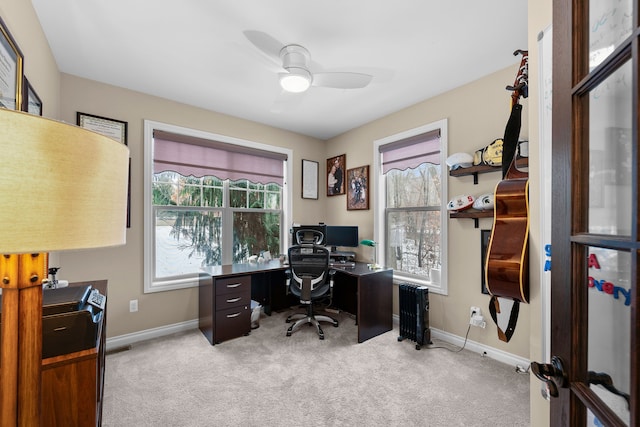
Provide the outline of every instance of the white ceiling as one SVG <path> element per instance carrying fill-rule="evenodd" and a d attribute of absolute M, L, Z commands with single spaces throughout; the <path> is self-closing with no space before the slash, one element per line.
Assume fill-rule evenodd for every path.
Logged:
<path fill-rule="evenodd" d="M 527 49 L 527 0 L 240 0 L 32 0 L 60 70 L 65 73 L 157 96 L 316 137 L 324 140 L 484 76 L 519 61 L 512 53 L 518 49 Z M 308 49 L 315 64 L 312 71 L 351 71 L 374 75 L 371 85 L 360 89 L 340 89 L 312 87 L 302 95 L 282 95 L 277 75 L 281 69 L 243 36 L 246 29 L 263 32 L 284 44 L 300 44 Z"/>

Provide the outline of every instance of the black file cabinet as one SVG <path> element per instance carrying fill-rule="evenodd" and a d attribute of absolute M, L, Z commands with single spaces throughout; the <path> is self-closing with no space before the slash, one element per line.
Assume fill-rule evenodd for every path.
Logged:
<path fill-rule="evenodd" d="M 250 330 L 251 300 L 251 275 L 243 275 L 217 278 L 207 275 L 201 275 L 199 286 L 199 327 L 212 345 L 234 338 L 249 334 Z"/>

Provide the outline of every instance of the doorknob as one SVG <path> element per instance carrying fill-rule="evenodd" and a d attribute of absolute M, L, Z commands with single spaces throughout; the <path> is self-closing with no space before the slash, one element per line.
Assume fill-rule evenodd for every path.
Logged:
<path fill-rule="evenodd" d="M 549 395 L 553 397 L 558 397 L 558 387 L 567 387 L 568 381 L 567 375 L 564 369 L 562 360 L 556 356 L 552 356 L 550 364 L 541 364 L 537 362 L 531 362 L 531 369 L 536 377 L 547 384 L 549 389 Z"/>

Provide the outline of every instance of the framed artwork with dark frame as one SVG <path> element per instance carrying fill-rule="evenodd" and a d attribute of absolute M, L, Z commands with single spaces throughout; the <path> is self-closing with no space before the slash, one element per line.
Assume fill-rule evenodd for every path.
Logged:
<path fill-rule="evenodd" d="M 40 98 L 26 77 L 25 76 L 23 83 L 24 90 L 23 91 L 23 109 L 21 110 L 33 115 L 42 116 L 43 108 L 42 102 Z"/>
<path fill-rule="evenodd" d="M 491 230 L 482 229 L 481 232 L 481 293 L 486 294 L 490 294 L 486 286 L 485 271 L 485 267 L 487 256 L 488 248 L 491 236 Z"/>
<path fill-rule="evenodd" d="M 77 125 L 88 130 L 90 130 L 112 139 L 125 145 L 128 145 L 127 140 L 127 122 L 108 118 L 79 112 L 77 112 Z M 128 197 L 127 203 L 126 220 L 127 228 L 131 228 L 131 215 L 130 211 L 131 207 L 131 159 L 129 159 Z"/>
<path fill-rule="evenodd" d="M 308 160 L 302 159 L 302 199 L 318 199 L 318 185 L 319 167 L 319 163 L 315 161 Z"/>
<path fill-rule="evenodd" d="M 0 17 L 0 62 L 3 66 L 0 69 L 0 107 L 6 108 L 12 110 L 22 110 L 23 84 L 23 65 L 24 57 L 16 42 L 9 32 L 3 20 Z"/>
<path fill-rule="evenodd" d="M 81 127 L 111 138 L 127 146 L 127 130 L 128 122 L 108 118 L 80 112 L 77 112 L 77 125 Z"/>
<path fill-rule="evenodd" d="M 332 196 L 345 194 L 345 180 L 344 178 L 346 162 L 346 154 L 333 157 L 327 159 L 327 165 L 326 169 L 327 177 L 326 183 L 327 187 L 327 196 Z"/>
<path fill-rule="evenodd" d="M 347 192 L 347 210 L 369 210 L 369 188 L 368 184 L 369 180 L 369 165 L 346 170 L 348 171 L 346 177 Z"/>

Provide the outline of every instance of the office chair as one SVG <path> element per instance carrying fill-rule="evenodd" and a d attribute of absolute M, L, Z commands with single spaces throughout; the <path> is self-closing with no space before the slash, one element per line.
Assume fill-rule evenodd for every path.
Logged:
<path fill-rule="evenodd" d="M 319 322 L 324 321 L 332 323 L 334 327 L 338 327 L 338 321 L 330 316 L 316 314 L 313 309 L 313 303 L 325 298 L 331 300 L 333 292 L 333 276 L 336 272 L 329 267 L 330 251 L 325 247 L 310 243 L 303 243 L 289 247 L 288 256 L 290 268 L 286 272 L 286 282 L 287 290 L 299 298 L 301 304 L 306 306 L 306 312 L 290 315 L 286 320 L 287 324 L 295 319 L 299 319 L 287 329 L 287 337 L 303 325 L 307 324 L 316 326 L 319 339 L 324 340 L 324 334 Z"/>

